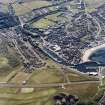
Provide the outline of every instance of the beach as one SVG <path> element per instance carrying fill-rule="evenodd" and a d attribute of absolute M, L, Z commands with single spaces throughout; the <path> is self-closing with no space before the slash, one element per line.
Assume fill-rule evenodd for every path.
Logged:
<path fill-rule="evenodd" d="M 96 51 L 100 49 L 105 48 L 105 44 L 100 45 L 89 49 L 88 48 L 85 52 L 84 50 L 82 60 L 84 62 L 90 61 L 89 57 Z"/>

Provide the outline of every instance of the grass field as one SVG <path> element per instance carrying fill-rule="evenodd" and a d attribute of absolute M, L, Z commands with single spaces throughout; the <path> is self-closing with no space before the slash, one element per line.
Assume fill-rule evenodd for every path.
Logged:
<path fill-rule="evenodd" d="M 23 3 L 21 5 L 17 3 L 13 5 L 16 15 L 21 15 L 31 11 L 31 10 L 45 6 L 49 5 L 51 4 L 47 1 L 41 0 L 37 1 L 34 1 Z"/>
<path fill-rule="evenodd" d="M 6 57 L 2 57 L 1 55 L 0 60 L 0 68 L 4 66 L 8 65 L 8 59 Z"/>
<path fill-rule="evenodd" d="M 56 17 L 61 13 L 57 13 L 52 15 L 47 16 L 44 18 L 38 21 L 33 23 L 32 25 L 33 27 L 42 28 L 47 28 L 49 26 L 54 25 L 54 23 L 60 18 Z"/>
<path fill-rule="evenodd" d="M 21 93 L 32 93 L 34 90 L 34 88 L 21 88 Z"/>
<path fill-rule="evenodd" d="M 85 81 L 89 81 L 98 80 L 98 78 L 91 76 L 86 75 L 74 72 L 74 71 L 69 70 L 65 70 L 65 73 L 68 77 L 71 82 Z"/>
<path fill-rule="evenodd" d="M 36 89 L 30 88 L 0 88 L 0 104 L 3 105 L 54 105 L 53 97 L 56 93 L 57 94 L 61 92 L 64 92 L 68 94 L 77 95 L 80 99 L 82 101 L 87 101 L 91 99 L 96 94 L 98 90 L 98 85 L 100 84 L 92 83 L 94 84 L 71 85 L 65 86 L 65 89 L 64 89 L 60 87 L 52 88 L 54 87 L 48 88 L 34 88 Z M 64 76 L 61 71 L 63 69 L 61 65 L 57 64 L 53 61 L 49 59 L 47 59 L 46 62 L 47 62 L 46 66 L 39 69 L 39 72 L 38 70 L 34 71 L 28 79 L 28 83 L 31 84 L 46 83 L 50 83 L 65 82 Z M 85 77 L 81 74 L 74 72 L 71 70 L 66 70 L 66 72 L 63 72 L 67 75 L 68 74 L 69 79 L 71 80 L 78 81 L 82 81 L 90 79 L 88 78 L 90 77 L 86 76 Z M 22 72 L 17 72 L 9 82 L 19 82 L 24 80 L 24 78 L 26 78 L 31 74 L 26 74 Z M 90 78 L 93 79 L 94 81 L 94 78 Z M 91 90 L 92 88 L 92 92 Z"/>
<path fill-rule="evenodd" d="M 8 45 L 8 41 L 3 39 L 1 40 L 3 40 L 1 44 L 0 42 L 0 81 L 4 81 L 9 79 L 10 75 L 11 74 L 15 74 L 13 72 L 17 71 L 17 70 L 20 65 L 19 57 L 17 56 L 16 51 L 15 49 L 9 47 Z"/>
<path fill-rule="evenodd" d="M 0 81 L 8 81 L 14 74 L 15 76 L 15 74 L 18 70 L 20 68 L 20 64 L 18 64 L 18 60 L 17 62 L 16 58 L 12 57 L 9 56 L 9 53 L 8 56 L 9 57 L 3 56 L 0 55 Z"/>
<path fill-rule="evenodd" d="M 16 88 L 0 88 L 0 94 L 2 94 L 6 93 L 4 94 L 13 94 L 18 93 L 16 92 L 20 89 Z M 0 95 L 0 96 L 1 97 L 3 96 Z"/>
<path fill-rule="evenodd" d="M 24 68 L 21 69 L 15 74 L 16 75 L 12 77 L 9 81 L 9 82 L 14 83 L 22 83 L 23 81 L 27 81 L 32 74 L 26 73 L 22 71 Z"/>
<path fill-rule="evenodd" d="M 89 84 L 77 85 L 67 86 L 66 90 L 67 92 L 68 93 L 79 96 L 80 99 L 82 100 L 86 100 L 90 99 L 97 93 L 98 89 L 98 84 L 92 83 L 94 84 Z M 92 90 L 92 91 L 91 92 L 91 90 Z"/>
<path fill-rule="evenodd" d="M 98 80 L 98 78 L 92 77 L 85 75 L 80 74 L 69 70 L 64 71 L 64 74 L 62 74 L 61 68 L 57 69 L 59 68 L 51 67 L 48 67 L 44 68 L 42 70 L 38 71 L 34 71 L 31 77 L 29 78 L 28 83 L 32 83 L 31 84 L 35 83 L 39 84 L 37 83 L 58 83 L 65 82 L 65 75 L 69 80 L 71 82 L 76 82 L 80 81 L 78 82 L 85 81 L 89 81 Z"/>
<path fill-rule="evenodd" d="M 33 83 L 31 84 L 36 83 L 53 83 L 64 82 L 64 78 L 61 73 L 60 70 L 61 69 L 59 65 L 58 65 L 53 61 L 49 59 L 45 62 L 47 63 L 46 66 L 40 69 L 34 71 L 31 77 L 29 78 L 28 83 Z"/>
<path fill-rule="evenodd" d="M 34 92 L 30 93 L 22 93 L 16 90 L 12 90 L 14 91 L 12 93 L 10 88 L 9 90 L 4 92 L 4 90 L 3 88 L 4 95 L 2 95 L 2 98 L 0 95 L 0 103 L 4 102 L 4 104 L 2 105 L 8 105 L 6 104 L 11 105 L 54 105 L 53 97 L 56 93 L 57 94 L 61 92 L 64 92 L 68 94 L 78 95 L 81 100 L 84 101 L 82 100 L 86 101 L 91 98 L 96 94 L 98 87 L 97 89 L 98 84 L 83 84 L 85 85 L 80 86 L 82 85 L 70 85 L 65 88 L 67 89 L 57 88 L 50 88 L 42 89 L 38 88 L 40 89 L 35 89 Z M 93 89 L 93 91 L 90 90 Z M 1 91 L 0 91 L 1 93 L 3 92 Z M 11 95 L 10 93 L 11 91 Z M 8 95 L 5 95 L 6 94 Z"/>
<path fill-rule="evenodd" d="M 61 71 L 59 71 L 55 69 L 51 70 L 50 68 L 49 70 L 43 69 L 44 70 L 34 72 L 30 79 L 29 78 L 29 83 L 33 83 L 31 84 L 36 83 L 38 84 L 39 83 L 55 83 L 64 82 L 64 79 L 60 72 Z"/>

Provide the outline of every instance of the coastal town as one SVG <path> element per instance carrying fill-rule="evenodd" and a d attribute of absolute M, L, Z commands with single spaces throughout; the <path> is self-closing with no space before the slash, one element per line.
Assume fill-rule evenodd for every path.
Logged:
<path fill-rule="evenodd" d="M 0 3 L 0 71 L 1 73 L 0 88 L 10 88 L 17 89 L 16 93 L 21 92 L 18 94 L 24 93 L 28 90 L 32 91 L 31 93 L 44 90 L 49 89 L 43 96 L 48 98 L 43 104 L 44 100 L 41 104 L 28 104 L 29 100 L 31 96 L 30 94 L 26 102 L 21 102 L 27 104 L 17 104 L 20 105 L 99 105 L 104 105 L 105 103 L 104 99 L 105 99 L 103 92 L 104 92 L 105 80 L 105 62 L 104 58 L 105 50 L 104 51 L 105 45 L 105 2 L 100 1 L 98 6 L 94 7 L 89 1 L 85 0 L 28 0 L 16 0 L 11 1 L 7 0 L 5 2 L 1 0 Z M 82 97 L 87 94 L 94 87 L 93 91 L 94 90 L 86 101 L 87 102 L 83 101 L 85 97 Z M 82 85 L 87 86 L 83 88 L 83 95 L 78 89 L 82 89 Z M 15 105 L 12 100 L 9 105 Z M 32 95 L 32 98 L 36 98 L 37 101 L 37 96 Z M 52 100 L 54 104 L 51 103 L 51 99 Z M 99 94 L 100 92 L 101 90 L 102 94 Z M 100 97 L 97 97 L 98 93 Z M 48 97 L 52 97 L 49 100 Z M 6 79 L 3 78 L 5 75 Z M 0 102 L 2 102 L 1 99 L 0 97 Z M 0 104 L 1 105 L 7 105 L 5 104 Z M 74 92 L 72 93 L 73 88 Z M 91 8 L 90 3 L 92 6 Z M 47 95 L 52 94 L 49 96 Z"/>

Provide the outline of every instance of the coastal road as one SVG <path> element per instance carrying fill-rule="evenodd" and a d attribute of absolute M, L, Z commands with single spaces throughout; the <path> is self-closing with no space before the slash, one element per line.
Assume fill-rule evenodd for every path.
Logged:
<path fill-rule="evenodd" d="M 90 84 L 97 83 L 97 84 L 101 82 L 99 81 L 86 81 L 82 82 L 76 82 L 62 83 L 58 83 L 44 84 L 24 84 L 26 85 L 22 84 L 10 83 L 2 83 L 1 81 L 0 85 L 0 89 L 1 88 L 7 87 L 6 88 L 8 87 L 9 88 L 42 88 L 55 87 L 59 87 L 71 85 L 79 85 Z"/>

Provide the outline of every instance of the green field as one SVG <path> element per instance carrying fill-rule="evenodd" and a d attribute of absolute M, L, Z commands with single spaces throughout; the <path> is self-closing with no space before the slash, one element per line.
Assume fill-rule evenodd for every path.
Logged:
<path fill-rule="evenodd" d="M 61 72 L 55 69 L 51 70 L 51 69 L 48 70 L 44 69 L 40 71 L 35 71 L 31 77 L 30 76 L 29 83 L 33 83 L 31 84 L 35 83 L 39 84 L 40 83 L 55 83 L 64 82 L 64 79 L 62 75 L 61 76 Z"/>
<path fill-rule="evenodd" d="M 68 85 L 64 87 L 66 88 L 64 89 L 60 87 L 52 88 L 54 87 L 48 88 L 21 88 L 0 88 L 0 105 L 54 105 L 53 95 L 54 97 L 54 95 L 62 92 L 73 95 L 77 95 L 81 101 L 83 101 L 87 102 L 93 98 L 97 92 L 98 90 L 98 83 L 94 83 L 90 84 L 89 83 L 87 84 Z M 64 70 L 62 66 L 49 59 L 47 59 L 46 62 L 47 62 L 46 66 L 41 68 L 34 71 L 31 75 L 30 74 L 26 74 L 22 72 L 13 73 L 13 75 L 11 74 L 13 78 L 11 79 L 10 80 L 9 82 L 13 81 L 13 79 L 16 81 L 18 81 L 18 77 L 20 82 L 20 79 L 22 79 L 26 78 L 26 77 L 30 75 L 30 76 L 30 78 L 28 78 L 28 84 L 32 84 L 49 83 L 53 83 L 64 82 L 68 82 L 66 81 L 65 81 L 65 77 L 62 73 L 62 70 Z M 87 76 L 79 73 L 67 68 L 66 72 L 64 72 L 67 77 L 71 80 L 69 81 L 79 81 L 92 80 L 96 80 L 96 78 Z M 24 78 L 20 78 L 22 77 L 24 77 Z M 25 75 L 25 77 L 23 76 Z M 92 92 L 91 90 L 92 88 Z"/>
<path fill-rule="evenodd" d="M 40 89 L 35 89 L 34 92 L 30 93 L 23 93 L 19 92 L 19 89 L 17 92 L 17 89 L 8 89 L 8 87 L 6 91 L 3 91 L 6 89 L 1 90 L 3 89 L 1 89 L 0 94 L 1 94 L 2 92 L 3 93 L 5 94 L 1 96 L 1 95 L 0 96 L 0 103 L 4 103 L 1 105 L 54 105 L 53 97 L 56 93 L 57 94 L 61 92 L 64 92 L 68 94 L 78 95 L 81 100 L 82 101 L 86 101 L 91 98 L 96 94 L 98 88 L 97 87 L 98 84 L 83 84 L 85 85 L 80 86 L 82 85 L 70 85 L 65 88 L 67 89 L 57 88 L 48 88 L 44 89 L 44 88 L 42 89 L 38 88 Z M 90 90 L 93 89 L 93 91 Z"/>
<path fill-rule="evenodd" d="M 10 56 L 8 53 L 8 56 L 6 56 L 0 55 L 0 81 L 7 81 L 9 78 L 10 77 L 14 74 L 16 73 L 14 72 L 18 72 L 17 71 L 20 67 L 20 65 L 17 59 L 15 58 L 17 57 Z M 7 80 L 7 78 L 8 78 L 8 79 Z"/>
<path fill-rule="evenodd" d="M 8 59 L 6 57 L 2 57 L 1 55 L 0 60 L 0 68 L 4 66 L 8 65 Z"/>
<path fill-rule="evenodd" d="M 23 3 L 21 5 L 17 3 L 13 4 L 13 7 L 15 11 L 16 15 L 22 15 L 26 13 L 31 11 L 31 10 L 45 6 L 49 5 L 51 4 L 47 1 L 41 0 L 37 1 L 34 1 Z"/>
<path fill-rule="evenodd" d="M 40 83 L 60 83 L 65 82 L 65 75 L 69 80 L 71 82 L 78 82 L 87 81 L 91 81 L 96 80 L 94 81 L 98 80 L 98 78 L 92 77 L 85 75 L 80 74 L 72 71 L 70 70 L 68 70 L 64 71 L 64 74 L 62 74 L 62 69 L 61 68 L 49 67 L 45 67 L 47 68 L 43 68 L 43 69 L 38 71 L 34 71 L 31 77 L 29 78 L 28 83 L 35 84 L 33 83 L 37 84 L 35 83 L 39 84 Z"/>
<path fill-rule="evenodd" d="M 65 74 L 67 75 L 71 82 L 75 82 L 82 81 L 80 82 L 85 81 L 91 81 L 96 80 L 94 81 L 98 80 L 99 80 L 99 79 L 93 76 L 84 75 L 79 73 L 74 72 L 69 70 L 65 70 Z"/>
<path fill-rule="evenodd" d="M 60 13 L 60 12 L 52 15 L 49 15 L 38 21 L 33 23 L 32 25 L 33 27 L 42 28 L 47 28 L 49 26 L 54 25 L 55 22 L 58 21 L 59 17 L 57 17 Z"/>

